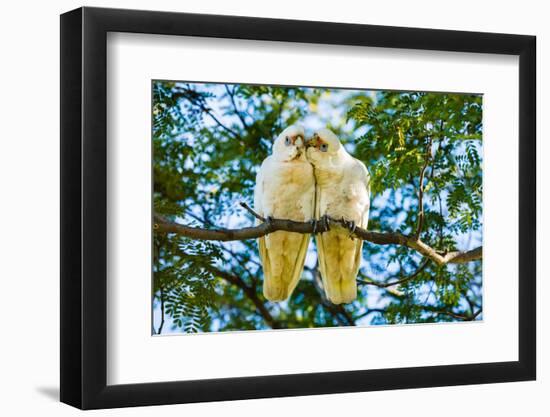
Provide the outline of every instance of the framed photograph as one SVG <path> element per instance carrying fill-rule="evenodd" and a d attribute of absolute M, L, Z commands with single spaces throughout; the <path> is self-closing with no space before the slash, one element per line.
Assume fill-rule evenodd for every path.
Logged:
<path fill-rule="evenodd" d="M 84 7 L 61 15 L 61 401 L 85 409 L 533 380 L 536 374 L 535 40 L 529 36 L 255 18 L 93 8 Z"/>

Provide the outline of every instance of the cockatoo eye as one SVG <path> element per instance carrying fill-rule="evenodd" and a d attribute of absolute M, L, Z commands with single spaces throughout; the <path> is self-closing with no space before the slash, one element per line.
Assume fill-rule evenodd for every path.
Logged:
<path fill-rule="evenodd" d="M 290 146 L 291 144 L 291 139 L 287 136 L 285 139 L 285 144 L 286 146 Z"/>
<path fill-rule="evenodd" d="M 328 144 L 324 143 L 320 145 L 320 151 L 325 152 L 329 151 L 328 150 Z"/>

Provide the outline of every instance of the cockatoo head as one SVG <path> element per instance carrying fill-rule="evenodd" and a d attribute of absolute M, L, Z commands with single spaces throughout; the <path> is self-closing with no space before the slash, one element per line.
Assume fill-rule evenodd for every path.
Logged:
<path fill-rule="evenodd" d="M 336 155 L 341 150 L 342 146 L 338 138 L 331 130 L 325 128 L 317 131 L 307 142 L 307 159 L 314 165 L 320 165 L 326 162 L 328 163 L 332 157 Z"/>
<path fill-rule="evenodd" d="M 273 150 L 273 155 L 278 159 L 282 161 L 291 161 L 297 159 L 301 159 L 305 160 L 305 133 L 303 127 L 296 125 L 291 125 L 282 131 L 282 132 L 277 138 L 274 143 Z"/>

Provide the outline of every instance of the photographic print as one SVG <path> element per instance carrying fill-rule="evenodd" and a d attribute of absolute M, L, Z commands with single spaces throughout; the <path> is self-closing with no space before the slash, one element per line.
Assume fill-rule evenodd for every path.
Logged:
<path fill-rule="evenodd" d="M 483 287 L 482 274 L 483 188 L 482 94 L 379 90 L 180 81 L 175 80 L 152 80 L 153 213 L 152 330 L 153 335 L 280 329 L 291 329 L 478 321 L 483 319 Z"/>

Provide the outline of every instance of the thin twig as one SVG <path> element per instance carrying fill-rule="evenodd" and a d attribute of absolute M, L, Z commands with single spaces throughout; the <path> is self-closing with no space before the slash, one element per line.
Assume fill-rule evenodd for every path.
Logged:
<path fill-rule="evenodd" d="M 371 314 L 376 313 L 382 314 L 382 315 L 386 313 L 386 311 L 385 309 L 377 308 L 369 308 L 363 313 L 357 316 L 356 319 L 359 320 Z"/>
<path fill-rule="evenodd" d="M 252 302 L 258 312 L 263 318 L 267 325 L 274 329 L 283 328 L 283 325 L 275 319 L 257 294 L 255 288 L 249 286 L 243 281 L 241 277 L 234 275 L 210 265 L 209 269 L 211 272 L 228 282 L 239 287 Z"/>
<path fill-rule="evenodd" d="M 260 215 L 251 208 L 249 206 L 246 202 L 239 202 L 240 206 L 247 210 L 250 214 L 254 216 L 254 217 L 262 222 L 265 222 L 266 220 L 265 218 Z"/>
<path fill-rule="evenodd" d="M 415 235 L 418 240 L 422 231 L 425 216 L 424 211 L 423 197 L 424 193 L 424 184 L 425 172 L 428 166 L 431 159 L 431 153 L 433 138 L 430 136 L 428 143 L 426 146 L 426 151 L 425 160 L 422 168 L 420 174 L 418 195 L 418 199 L 419 211 L 417 227 Z"/>
<path fill-rule="evenodd" d="M 229 133 L 236 138 L 240 140 L 240 135 L 232 129 L 223 124 L 214 114 L 212 110 L 206 106 L 204 98 L 198 95 L 194 90 L 181 88 L 177 92 L 173 94 L 173 98 L 177 99 L 184 98 L 190 101 L 196 105 L 204 112 L 220 127 Z"/>
<path fill-rule="evenodd" d="M 386 288 L 402 284 L 415 278 L 425 269 L 428 264 L 430 260 L 429 259 L 425 259 L 415 272 L 412 273 L 412 274 L 402 278 L 388 282 L 379 282 L 372 280 L 359 279 L 358 282 L 365 285 L 372 285 L 381 288 Z"/>
<path fill-rule="evenodd" d="M 479 309 L 476 313 L 470 316 L 455 313 L 451 311 L 445 311 L 431 310 L 434 313 L 440 315 L 445 315 L 458 319 L 465 321 L 473 321 L 482 311 L 482 309 Z"/>
<path fill-rule="evenodd" d="M 249 127 L 238 108 L 234 98 L 234 89 L 232 93 L 227 84 L 225 84 L 225 88 L 232 104 L 235 113 L 241 122 L 243 126 L 243 128 L 247 129 Z"/>

